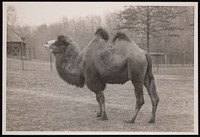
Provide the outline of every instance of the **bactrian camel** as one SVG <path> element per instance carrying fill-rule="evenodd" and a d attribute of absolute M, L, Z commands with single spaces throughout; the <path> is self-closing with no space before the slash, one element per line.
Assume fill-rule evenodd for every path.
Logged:
<path fill-rule="evenodd" d="M 57 71 L 60 77 L 69 84 L 74 85 L 81 88 L 85 85 L 93 92 L 96 94 L 96 99 L 98 103 L 99 109 L 97 113 L 97 118 L 103 120 L 108 120 L 105 107 L 105 98 L 103 92 L 107 84 L 123 84 L 128 81 L 131 80 L 135 90 L 136 104 L 134 113 L 132 119 L 127 122 L 135 123 L 134 122 L 140 109 L 144 103 L 143 90 L 143 85 L 145 86 L 151 99 L 152 105 L 152 115 L 150 119 L 149 123 L 154 123 L 156 111 L 159 100 L 157 93 L 155 84 L 155 80 L 152 71 L 152 63 L 150 55 L 143 50 L 138 47 L 128 36 L 123 33 L 117 33 L 111 42 L 109 42 L 109 36 L 106 30 L 102 28 L 98 28 L 96 31 L 92 40 L 81 52 L 76 43 L 70 38 L 66 36 L 62 35 L 58 36 L 57 40 L 53 40 L 49 41 L 45 44 L 45 47 L 50 49 L 55 57 L 55 63 Z"/>

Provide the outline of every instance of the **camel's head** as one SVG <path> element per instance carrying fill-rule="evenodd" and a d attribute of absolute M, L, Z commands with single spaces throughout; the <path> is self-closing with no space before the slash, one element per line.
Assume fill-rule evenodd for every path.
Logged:
<path fill-rule="evenodd" d="M 43 46 L 46 48 L 51 50 L 54 55 L 58 53 L 64 53 L 68 46 L 72 41 L 70 38 L 63 35 L 59 35 L 57 39 L 58 40 L 53 40 L 47 41 L 45 45 Z"/>

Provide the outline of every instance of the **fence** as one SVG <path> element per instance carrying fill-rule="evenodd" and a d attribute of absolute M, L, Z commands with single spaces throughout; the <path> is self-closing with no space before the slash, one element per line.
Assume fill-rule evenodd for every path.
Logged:
<path fill-rule="evenodd" d="M 46 61 L 36 60 L 32 59 L 31 61 L 29 60 L 24 60 L 23 63 L 23 70 L 22 69 L 22 61 L 18 59 L 15 59 L 7 58 L 6 62 L 7 66 L 7 70 L 10 71 L 8 70 L 28 71 L 51 71 L 52 73 L 56 73 L 55 63 L 54 62 Z M 159 72 L 157 68 L 158 67 L 157 64 L 153 64 L 153 73 L 157 75 L 176 75 L 180 74 L 185 75 L 183 74 L 187 71 L 191 71 L 191 74 L 194 68 L 194 65 L 192 64 L 159 64 Z"/>
<path fill-rule="evenodd" d="M 55 66 L 53 62 L 51 63 L 48 62 L 50 61 L 44 61 L 32 59 L 31 61 L 29 60 L 23 60 L 23 64 L 22 61 L 22 60 L 17 59 L 7 58 L 6 63 L 7 67 L 7 71 L 8 70 L 12 69 L 10 70 L 16 69 L 14 70 L 34 71 L 55 71 Z"/>

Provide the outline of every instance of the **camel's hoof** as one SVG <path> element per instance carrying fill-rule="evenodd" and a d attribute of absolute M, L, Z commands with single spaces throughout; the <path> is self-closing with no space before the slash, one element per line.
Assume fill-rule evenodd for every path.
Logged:
<path fill-rule="evenodd" d="M 150 120 L 148 123 L 148 124 L 152 124 L 155 123 L 155 120 Z"/>
<path fill-rule="evenodd" d="M 101 120 L 104 121 L 109 119 L 106 117 L 98 117 L 97 120 Z"/>
<path fill-rule="evenodd" d="M 134 121 L 130 120 L 125 120 L 125 123 L 134 123 Z"/>
<path fill-rule="evenodd" d="M 98 112 L 96 116 L 97 118 L 102 116 L 101 115 L 100 113 L 99 113 Z"/>

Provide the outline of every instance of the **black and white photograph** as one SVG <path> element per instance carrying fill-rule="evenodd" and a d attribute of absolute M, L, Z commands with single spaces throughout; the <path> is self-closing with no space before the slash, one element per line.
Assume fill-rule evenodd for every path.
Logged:
<path fill-rule="evenodd" d="M 2 25 L 3 68 L 2 111 L 2 135 L 8 135 L 129 135 L 171 135 L 198 134 L 198 12 L 198 2 L 76 2 L 30 2 L 3 2 Z"/>

